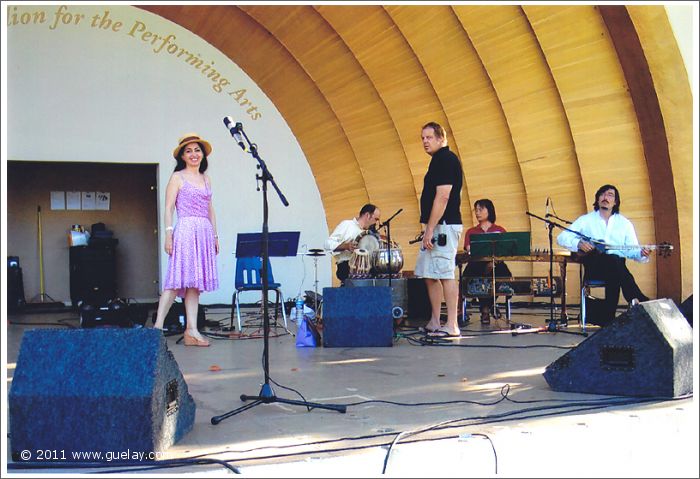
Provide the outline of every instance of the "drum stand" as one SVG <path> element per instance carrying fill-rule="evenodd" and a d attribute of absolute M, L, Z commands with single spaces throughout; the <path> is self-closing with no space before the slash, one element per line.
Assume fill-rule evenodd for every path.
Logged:
<path fill-rule="evenodd" d="M 314 278 L 314 312 L 317 318 L 319 317 L 318 308 L 318 293 L 317 291 L 318 287 L 317 266 L 318 258 L 325 255 L 324 250 L 320 249 L 310 249 L 307 255 L 313 257 L 314 263 L 314 269 L 315 273 Z"/>
<path fill-rule="evenodd" d="M 404 210 L 401 207 L 397 212 L 384 222 L 380 224 L 379 229 L 386 226 L 387 234 L 387 243 L 388 265 L 389 280 L 388 283 L 389 287 L 391 287 L 392 275 L 393 275 L 391 265 L 391 256 L 392 258 L 391 249 L 391 242 L 390 223 L 393 219 L 395 217 Z"/>

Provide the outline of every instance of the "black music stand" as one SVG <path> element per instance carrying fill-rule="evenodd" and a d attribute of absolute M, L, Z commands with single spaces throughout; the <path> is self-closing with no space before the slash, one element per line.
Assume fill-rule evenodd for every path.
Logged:
<path fill-rule="evenodd" d="M 470 255 L 475 256 L 490 256 L 492 266 L 491 271 L 493 306 L 495 312 L 496 309 L 496 300 L 497 286 L 495 272 L 495 256 L 521 256 L 525 254 L 529 254 L 530 248 L 530 232 L 515 232 L 507 233 L 484 233 L 472 236 L 470 240 Z M 513 325 L 506 313 L 507 320 L 512 329 Z"/>
<path fill-rule="evenodd" d="M 268 233 L 268 256 L 273 257 L 281 257 L 296 256 L 300 237 L 300 232 L 284 232 Z M 240 233 L 237 236 L 236 251 L 235 258 L 263 256 L 262 233 Z"/>
<path fill-rule="evenodd" d="M 268 272 L 267 263 L 269 259 L 270 243 L 270 235 L 268 227 L 268 217 L 269 213 L 267 193 L 268 189 L 268 181 L 274 187 L 283 205 L 288 207 L 289 203 L 278 187 L 264 160 L 259 156 L 257 145 L 251 142 L 240 123 L 236 123 L 235 127 L 229 131 L 236 140 L 242 135 L 248 144 L 248 148 L 239 140 L 239 145 L 253 156 L 257 161 L 260 174 L 256 174 L 256 182 L 262 182 L 263 216 L 261 239 L 261 249 L 255 245 L 249 246 L 256 254 L 261 251 L 262 263 L 262 293 L 264 298 L 263 305 L 263 333 L 264 338 L 263 357 L 264 382 L 258 394 L 254 396 L 249 396 L 244 394 L 240 396 L 241 401 L 252 400 L 252 402 L 221 415 L 212 417 L 210 422 L 215 426 L 223 420 L 258 405 L 278 402 L 288 404 L 306 406 L 308 410 L 315 408 L 334 410 L 342 413 L 346 413 L 346 406 L 342 405 L 324 404 L 287 399 L 277 397 L 270 384 L 269 365 L 269 319 L 267 303 L 268 283 Z M 230 118 L 226 117 L 223 121 L 228 128 Z M 246 246 L 241 245 L 244 251 Z M 287 242 L 287 248 L 291 247 Z"/>
<path fill-rule="evenodd" d="M 299 242 L 300 232 L 278 232 L 274 233 L 268 233 L 268 257 L 281 257 L 296 256 Z M 236 250 L 235 254 L 236 258 L 249 257 L 263 257 L 263 240 L 262 233 L 239 233 L 237 236 Z M 284 298 L 281 298 L 282 308 L 284 308 Z M 275 322 L 277 317 L 277 310 L 275 310 Z M 267 302 L 267 297 L 263 297 L 262 300 Z M 280 290 L 280 296 L 282 295 Z"/>

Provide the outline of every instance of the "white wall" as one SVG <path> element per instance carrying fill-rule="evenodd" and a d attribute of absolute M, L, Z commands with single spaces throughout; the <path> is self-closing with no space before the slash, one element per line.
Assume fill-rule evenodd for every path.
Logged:
<path fill-rule="evenodd" d="M 119 5 L 53 5 L 7 6 L 7 108 L 7 160 L 42 161 L 152 162 L 159 164 L 159 204 L 162 209 L 166 184 L 175 164 L 171 154 L 181 134 L 192 131 L 211 141 L 213 148 L 208 172 L 212 178 L 221 249 L 219 257 L 220 290 L 202 295 L 203 304 L 230 303 L 234 276 L 236 235 L 240 232 L 260 232 L 262 224 L 262 193 L 256 190 L 256 160 L 238 147 L 221 121 L 227 115 L 241 122 L 291 205 L 285 209 L 271 185 L 268 193 L 270 231 L 301 231 L 299 253 L 322 246 L 328 231 L 320 195 L 310 168 L 291 130 L 270 100 L 237 65 L 199 37 L 160 17 L 134 7 Z M 313 260 L 301 254 L 291 258 L 271 258 L 276 281 L 282 282 L 285 298 L 314 287 Z M 199 55 L 205 64 L 231 82 L 218 93 L 212 80 L 176 54 L 167 53 L 172 44 Z M 331 285 L 331 259 L 324 256 L 319 262 L 319 289 Z M 242 106 L 228 93 L 244 88 L 250 104 Z M 168 256 L 161 251 L 161 279 L 165 274 Z M 106 11 L 111 22 L 108 29 L 99 27 Z M 172 35 L 162 50 L 156 52 L 168 35 Z M 253 104 L 257 109 L 247 113 Z"/>
<path fill-rule="evenodd" d="M 667 15 L 678 44 L 679 49 L 685 64 L 692 93 L 696 95 L 697 69 L 697 55 L 698 27 L 697 23 L 698 19 L 698 4 L 694 2 L 691 4 L 680 2 L 665 5 Z"/>

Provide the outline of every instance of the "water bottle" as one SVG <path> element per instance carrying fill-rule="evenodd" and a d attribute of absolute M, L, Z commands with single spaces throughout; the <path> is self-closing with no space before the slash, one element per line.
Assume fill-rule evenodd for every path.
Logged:
<path fill-rule="evenodd" d="M 299 324 L 303 321 L 304 317 L 304 301 L 301 295 L 301 294 L 297 297 L 296 302 L 296 314 L 295 319 L 298 324 Z"/>

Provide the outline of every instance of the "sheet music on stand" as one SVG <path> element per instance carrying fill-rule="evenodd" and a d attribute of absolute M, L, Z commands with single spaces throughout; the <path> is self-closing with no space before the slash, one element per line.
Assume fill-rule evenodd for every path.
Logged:
<path fill-rule="evenodd" d="M 471 256 L 524 256 L 530 254 L 530 248 L 531 232 L 505 232 L 503 233 L 485 233 L 472 235 L 470 241 Z"/>
<path fill-rule="evenodd" d="M 294 232 L 273 232 L 269 233 L 268 242 L 268 251 L 270 257 L 277 257 L 296 256 L 299 242 L 300 234 L 299 230 Z M 239 233 L 237 236 L 237 241 L 235 254 L 236 258 L 262 256 L 262 233 Z"/>

